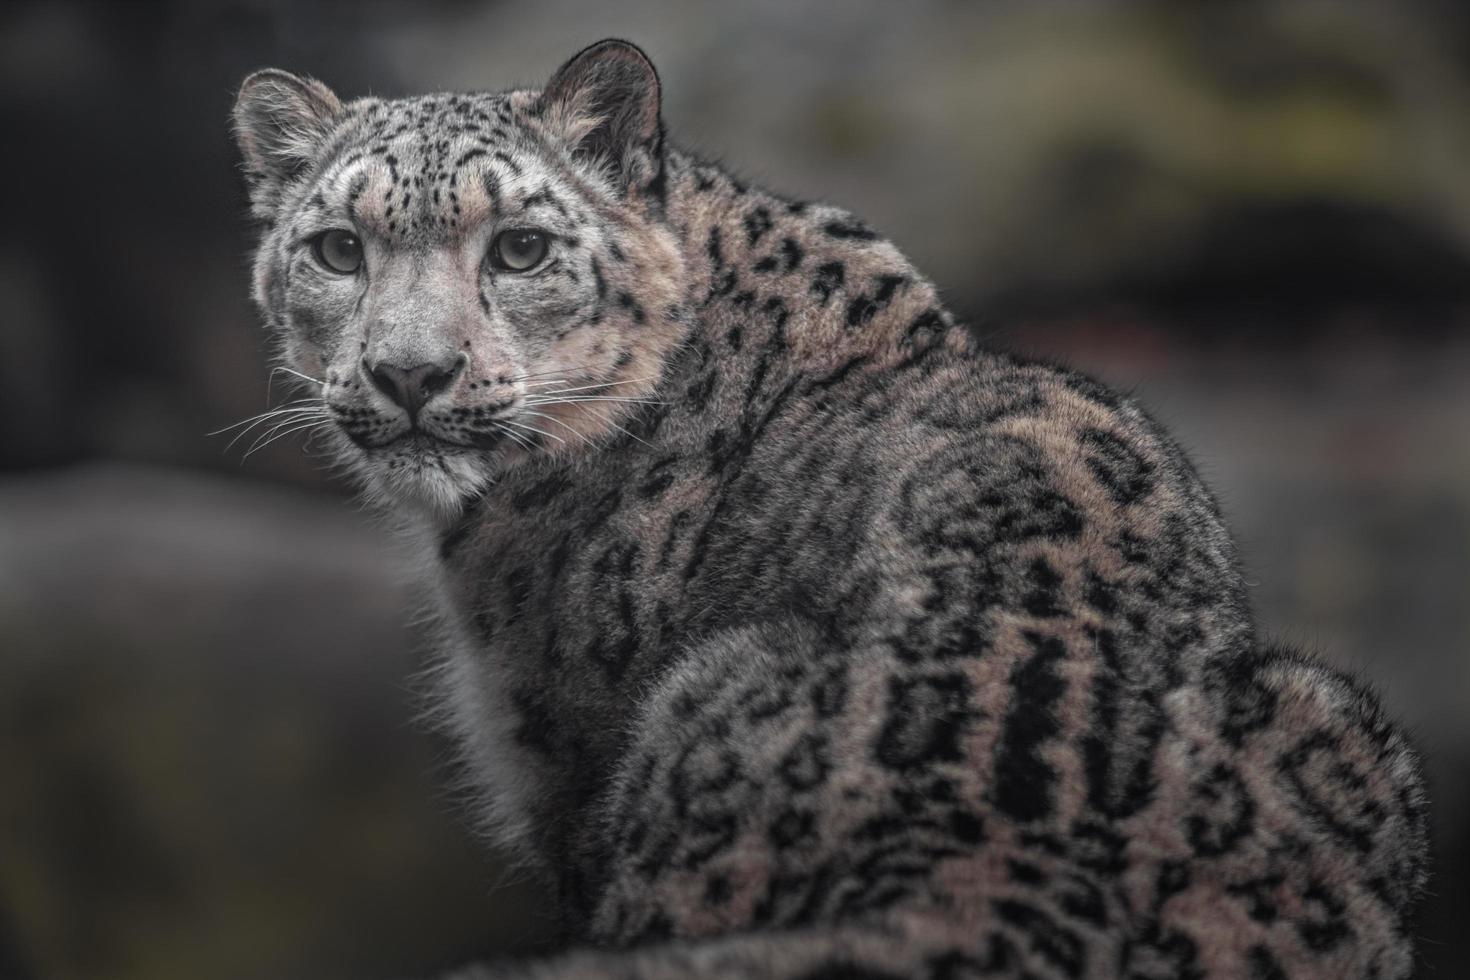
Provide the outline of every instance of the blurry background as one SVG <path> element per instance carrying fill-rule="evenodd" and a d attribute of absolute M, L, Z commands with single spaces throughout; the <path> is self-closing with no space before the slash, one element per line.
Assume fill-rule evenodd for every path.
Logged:
<path fill-rule="evenodd" d="M 1470 293 L 1470 7 L 1462 3 L 963 3 L 940 0 L 691 4 L 682 0 L 297 4 L 274 0 L 156 4 L 52 2 L 0 5 L 0 727 L 0 978 L 387 977 L 430 973 L 473 956 L 549 948 L 549 904 L 468 836 L 439 777 L 446 748 L 414 722 L 415 647 L 404 586 L 382 532 L 295 438 L 248 457 L 206 433 L 267 408 L 267 342 L 247 301 L 249 232 L 226 119 L 235 86 L 248 70 L 271 64 L 320 76 L 345 95 L 537 84 L 579 46 L 610 33 L 636 39 L 662 68 L 671 133 L 778 190 L 844 203 L 892 235 L 994 344 L 1060 358 L 1135 392 L 1191 447 L 1237 528 L 1264 626 L 1367 676 L 1427 749 L 1435 808 L 1436 875 L 1422 921 L 1424 977 L 1470 977 Z"/>

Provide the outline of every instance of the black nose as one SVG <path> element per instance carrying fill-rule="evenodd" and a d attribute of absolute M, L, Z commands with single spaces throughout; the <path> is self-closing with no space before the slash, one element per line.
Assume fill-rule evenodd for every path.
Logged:
<path fill-rule="evenodd" d="M 405 409 L 411 419 L 415 419 L 420 409 L 434 396 L 448 387 L 463 366 L 463 359 L 458 359 L 450 366 L 428 363 L 409 368 L 383 363 L 371 366 L 364 360 L 363 367 L 375 386 L 396 404 Z"/>

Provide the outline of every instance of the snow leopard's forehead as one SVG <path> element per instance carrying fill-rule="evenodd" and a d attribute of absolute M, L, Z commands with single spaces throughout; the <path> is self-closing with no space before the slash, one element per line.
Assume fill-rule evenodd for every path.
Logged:
<path fill-rule="evenodd" d="M 557 142 L 538 129 L 535 117 L 536 92 L 522 91 L 498 94 L 448 93 L 392 100 L 365 99 L 349 105 L 342 125 L 325 149 L 319 178 L 309 184 L 295 213 L 302 228 L 317 218 L 345 216 L 364 234 L 398 246 L 430 246 L 453 241 L 482 227 L 488 220 L 515 215 L 564 232 L 593 218 L 592 211 L 615 202 L 615 196 L 583 168 L 573 169 Z"/>

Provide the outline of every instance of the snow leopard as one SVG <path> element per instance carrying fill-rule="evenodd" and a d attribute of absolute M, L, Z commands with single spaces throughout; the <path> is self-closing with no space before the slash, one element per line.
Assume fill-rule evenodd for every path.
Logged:
<path fill-rule="evenodd" d="M 435 624 L 437 717 L 457 745 L 479 825 L 550 880 L 571 952 L 537 961 L 466 966 L 465 976 L 675 978 L 1399 978 L 1413 969 L 1412 913 L 1426 878 L 1426 800 L 1416 752 L 1364 683 L 1259 635 L 1223 513 L 1181 448 L 1134 400 L 1063 367 L 987 348 L 896 247 L 850 211 L 759 189 L 665 138 L 659 74 L 639 47 L 609 39 L 575 54 L 540 89 L 342 100 L 322 82 L 269 68 L 245 79 L 232 114 L 258 238 L 252 293 L 287 370 L 305 386 L 302 413 L 369 499 L 398 517 L 415 543 Z"/>

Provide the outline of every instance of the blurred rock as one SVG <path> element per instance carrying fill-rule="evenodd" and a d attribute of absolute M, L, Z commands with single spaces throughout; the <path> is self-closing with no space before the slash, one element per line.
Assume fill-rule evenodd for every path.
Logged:
<path fill-rule="evenodd" d="M 426 972 L 478 954 L 528 949 L 550 933 L 534 891 L 499 885 L 507 870 L 465 837 L 435 776 L 445 751 L 413 721 L 408 598 L 383 535 L 339 499 L 164 470 L 99 465 L 0 482 L 0 786 L 0 904 L 11 916 L 22 961 L 45 977 L 387 977 Z"/>

